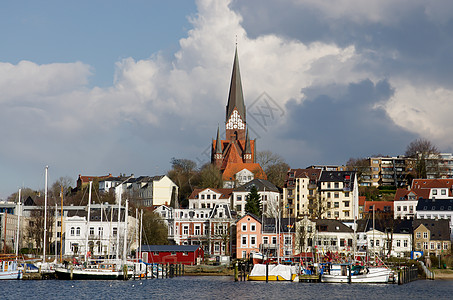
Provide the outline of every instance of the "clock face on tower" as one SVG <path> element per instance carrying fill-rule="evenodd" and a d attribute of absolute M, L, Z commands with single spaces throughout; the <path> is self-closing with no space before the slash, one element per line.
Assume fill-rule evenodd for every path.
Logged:
<path fill-rule="evenodd" d="M 229 120 L 226 125 L 226 129 L 245 129 L 245 125 L 242 120 L 237 110 L 235 109 L 232 114 Z"/>

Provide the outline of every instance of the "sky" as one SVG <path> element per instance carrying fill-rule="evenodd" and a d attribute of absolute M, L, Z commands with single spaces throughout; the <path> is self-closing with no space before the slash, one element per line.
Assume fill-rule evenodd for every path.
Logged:
<path fill-rule="evenodd" d="M 49 166 L 49 184 L 63 176 L 76 180 L 78 175 L 133 174 L 137 176 L 165 174 L 173 157 L 195 160 L 200 166 L 210 160 L 210 145 L 218 126 L 223 127 L 234 53 L 237 44 L 248 123 L 252 138 L 256 138 L 258 151 L 269 150 L 282 156 L 293 169 L 318 164 L 345 164 L 349 158 L 378 155 L 402 155 L 410 142 L 418 138 L 427 138 L 443 152 L 452 152 L 453 76 L 453 2 L 446 0 L 325 0 L 250 0 L 148 1 L 144 0 L 52 1 L 5 1 L 0 3 L 0 199 L 4 199 L 22 187 L 44 189 L 44 166 Z"/>

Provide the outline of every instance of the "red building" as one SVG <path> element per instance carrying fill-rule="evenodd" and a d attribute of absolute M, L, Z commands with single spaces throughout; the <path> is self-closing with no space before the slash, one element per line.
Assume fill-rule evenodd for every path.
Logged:
<path fill-rule="evenodd" d="M 204 257 L 204 251 L 200 245 L 143 245 L 141 248 L 142 256 L 142 260 L 147 263 L 155 263 L 162 264 L 171 263 L 176 264 L 195 265 L 201 263 Z"/>

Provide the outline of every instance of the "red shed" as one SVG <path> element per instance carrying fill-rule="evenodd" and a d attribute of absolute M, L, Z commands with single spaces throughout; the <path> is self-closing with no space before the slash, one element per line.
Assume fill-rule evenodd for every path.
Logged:
<path fill-rule="evenodd" d="M 144 245 L 141 247 L 142 257 L 143 261 L 149 263 L 160 263 L 158 264 L 167 263 L 191 265 L 200 264 L 204 257 L 204 251 L 200 245 Z"/>

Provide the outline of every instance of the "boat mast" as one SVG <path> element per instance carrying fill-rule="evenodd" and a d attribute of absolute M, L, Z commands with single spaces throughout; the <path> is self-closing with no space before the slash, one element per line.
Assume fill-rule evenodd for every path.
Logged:
<path fill-rule="evenodd" d="M 18 217 L 17 224 L 16 241 L 16 250 L 15 248 L 16 259 L 17 259 L 19 252 L 19 234 L 20 226 L 21 208 L 21 189 L 19 189 L 18 194 Z"/>
<path fill-rule="evenodd" d="M 139 259 L 143 258 L 142 257 L 141 252 L 142 234 L 142 229 L 143 231 L 142 227 L 143 213 L 143 209 L 141 209 L 140 216 L 140 226 L 139 243 Z"/>
<path fill-rule="evenodd" d="M 85 261 L 89 260 L 88 259 L 88 255 L 89 249 L 88 241 L 90 230 L 90 215 L 91 201 L 91 197 L 92 181 L 90 181 L 89 184 L 89 190 L 88 205 L 88 209 L 86 227 L 87 227 L 86 229 L 85 252 Z"/>
<path fill-rule="evenodd" d="M 62 255 L 63 241 L 62 236 L 63 238 L 63 186 L 61 186 L 61 195 L 60 193 L 61 198 L 61 202 L 60 215 L 61 213 L 60 220 L 60 264 L 62 261 Z"/>
<path fill-rule="evenodd" d="M 357 174 L 354 175 L 353 197 L 353 201 L 352 205 L 353 211 L 353 235 L 354 233 L 353 240 L 353 261 L 357 260 L 356 259 L 357 239 L 357 225 L 356 221 L 357 217 L 356 209 L 356 205 L 358 205 L 358 187 Z"/>
<path fill-rule="evenodd" d="M 128 209 L 128 201 L 127 199 L 125 204 L 125 208 L 124 219 L 125 217 L 124 224 L 124 229 L 123 246 L 123 264 L 127 263 L 126 262 L 127 248 L 127 232 L 128 234 L 127 227 Z"/>
<path fill-rule="evenodd" d="M 58 253 L 57 249 L 58 251 L 57 238 L 57 219 L 58 207 L 56 202 L 55 204 L 55 264 L 57 261 Z"/>
<path fill-rule="evenodd" d="M 45 169 L 45 194 L 44 213 L 44 228 L 43 247 L 43 263 L 45 263 L 46 247 L 46 242 L 47 224 L 47 204 L 48 190 L 47 192 L 48 186 L 47 188 L 48 182 L 48 166 L 46 166 Z"/>
<path fill-rule="evenodd" d="M 120 184 L 120 192 L 118 202 L 118 211 L 117 228 L 117 233 L 116 250 L 116 258 L 118 261 L 119 257 L 119 236 L 120 218 L 121 205 L 122 197 L 122 184 Z"/>

